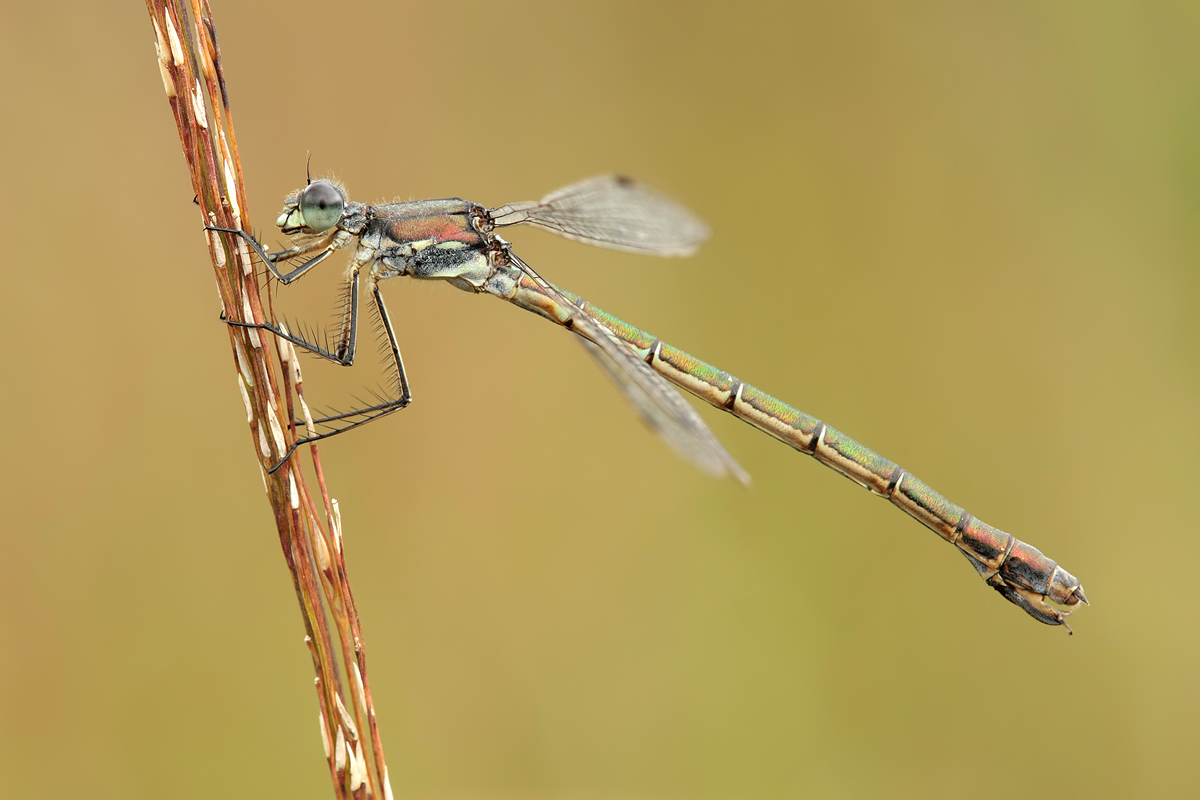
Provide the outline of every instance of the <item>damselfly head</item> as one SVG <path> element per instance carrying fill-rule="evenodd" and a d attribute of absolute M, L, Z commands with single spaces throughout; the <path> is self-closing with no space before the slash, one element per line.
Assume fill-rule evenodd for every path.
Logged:
<path fill-rule="evenodd" d="M 345 210 L 346 200 L 343 190 L 332 182 L 323 179 L 310 182 L 305 188 L 287 198 L 284 209 L 276 221 L 277 226 L 286 234 L 321 234 L 333 228 L 341 221 Z"/>

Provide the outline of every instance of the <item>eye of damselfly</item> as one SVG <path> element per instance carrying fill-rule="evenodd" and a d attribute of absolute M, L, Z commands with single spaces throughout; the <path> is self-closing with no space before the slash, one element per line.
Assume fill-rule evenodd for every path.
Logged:
<path fill-rule="evenodd" d="M 306 227 L 315 232 L 323 232 L 332 228 L 341 220 L 344 210 L 345 200 L 340 190 L 328 182 L 316 181 L 306 186 L 299 196 L 299 208 Z"/>

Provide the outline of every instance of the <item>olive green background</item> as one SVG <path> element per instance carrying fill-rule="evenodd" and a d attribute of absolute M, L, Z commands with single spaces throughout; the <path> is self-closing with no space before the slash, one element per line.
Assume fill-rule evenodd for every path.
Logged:
<path fill-rule="evenodd" d="M 1077 635 L 1037 624 L 986 588 L 958 553 L 883 501 L 728 416 L 701 412 L 756 481 L 750 491 L 697 474 L 646 432 L 568 334 L 497 300 L 399 280 L 386 288 L 417 399 L 407 411 L 322 447 L 332 491 L 343 507 L 349 566 L 365 628 L 372 682 L 397 798 L 534 798 L 1175 797 L 1195 790 L 1200 660 L 1196 492 L 1200 389 L 1200 6 L 1193 2 L 1029 2 L 983 3 L 405 3 L 214 3 L 255 224 L 269 242 L 282 195 L 301 184 L 309 152 L 315 174 L 336 174 L 360 201 L 459 196 L 489 205 L 530 198 L 590 175 L 620 170 L 667 190 L 712 222 L 713 240 L 694 259 L 660 261 L 585 247 L 534 231 L 512 231 L 517 251 L 553 282 L 823 419 L 904 466 L 979 517 L 1039 547 L 1081 578 L 1094 605 L 1071 617 Z M 8 333 L 0 382 L 0 796 L 329 798 L 302 624 L 258 475 L 190 184 L 154 58 L 152 27 L 141 3 L 5 3 L 0 12 L 0 215 L 5 221 L 0 312 Z M 338 263 L 278 297 L 289 316 L 320 323 L 333 307 Z M 377 381 L 373 364 L 340 371 L 306 360 L 309 397 L 334 404 Z"/>

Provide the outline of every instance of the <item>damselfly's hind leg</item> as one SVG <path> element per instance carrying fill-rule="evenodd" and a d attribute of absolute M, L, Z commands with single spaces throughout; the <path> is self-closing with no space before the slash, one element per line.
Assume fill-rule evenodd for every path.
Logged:
<path fill-rule="evenodd" d="M 325 429 L 297 440 L 284 459 L 268 471 L 276 470 L 299 446 L 328 438 L 360 426 L 407 407 L 412 402 L 412 395 L 393 327 L 375 277 L 368 278 L 368 290 L 377 312 L 386 341 L 392 365 L 392 375 L 395 382 L 392 388 L 393 398 L 377 394 L 375 398 L 379 402 L 313 419 L 312 424 Z M 346 311 L 344 315 L 342 341 L 337 350 L 348 362 L 352 362 L 355 354 L 358 318 L 358 296 L 357 287 L 358 269 L 354 269 L 347 284 Z M 306 424 L 299 419 L 297 425 Z"/>

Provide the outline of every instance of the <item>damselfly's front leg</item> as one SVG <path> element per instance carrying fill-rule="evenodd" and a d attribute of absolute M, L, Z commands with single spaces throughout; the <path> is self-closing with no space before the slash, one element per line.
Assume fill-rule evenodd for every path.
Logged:
<path fill-rule="evenodd" d="M 350 235 L 343 231 L 339 231 L 330 236 L 316 239 L 312 242 L 275 253 L 269 253 L 252 235 L 240 229 L 227 228 L 215 226 L 206 226 L 206 230 L 210 231 L 230 233 L 244 240 L 267 266 L 275 278 L 286 286 L 298 279 L 336 250 L 346 246 L 351 240 Z M 280 272 L 276 265 L 308 254 L 317 250 L 317 254 L 286 273 Z"/>

